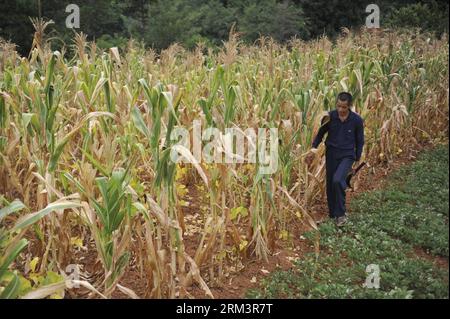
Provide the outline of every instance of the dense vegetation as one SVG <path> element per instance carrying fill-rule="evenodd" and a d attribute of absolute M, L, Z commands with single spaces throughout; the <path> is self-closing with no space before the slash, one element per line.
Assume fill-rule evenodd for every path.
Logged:
<path fill-rule="evenodd" d="M 210 286 L 220 285 L 227 277 L 240 270 L 249 258 L 267 259 L 278 241 L 291 238 L 299 223 L 318 229 L 310 214 L 311 203 L 323 194 L 324 160 L 319 155 L 308 169 L 303 161 L 324 111 L 334 108 L 337 93 L 343 90 L 353 92 L 355 109 L 366 121 L 366 144 L 363 157 L 372 167 L 387 165 L 402 151 L 424 142 L 435 144 L 448 139 L 448 41 L 417 32 L 343 33 L 335 43 L 326 38 L 308 42 L 294 40 L 285 45 L 262 37 L 256 45 L 244 45 L 234 33 L 219 51 L 205 50 L 200 46 L 190 52 L 174 44 L 159 54 L 130 41 L 122 53 L 115 47 L 105 51 L 79 33 L 74 39 L 75 57 L 51 50 L 52 42 L 45 34 L 47 24 L 35 19 L 36 31 L 30 58 L 21 58 L 10 44 L 1 42 L 0 77 L 0 286 L 2 297 L 62 297 L 64 292 L 77 296 L 86 296 L 87 291 L 70 289 L 74 283 L 82 284 L 97 296 L 110 297 L 118 290 L 134 298 L 135 284 L 145 285 L 139 297 L 187 297 L 190 293 L 186 289 L 196 283 L 211 297 Z M 225 128 L 279 128 L 277 170 L 269 175 L 259 174 L 262 162 L 237 164 L 207 163 L 175 164 L 169 157 L 171 150 L 180 151 L 189 159 L 189 150 L 175 147 L 170 137 L 176 125 L 190 129 L 195 119 L 224 133 Z M 417 238 L 405 228 L 396 227 L 376 232 L 389 232 L 445 255 L 443 238 L 424 234 Z M 77 263 L 83 270 L 82 283 L 62 279 L 67 269 Z M 125 285 L 123 281 L 128 271 L 138 272 L 139 279 Z M 438 231 L 443 225 L 437 221 L 429 224 Z"/>

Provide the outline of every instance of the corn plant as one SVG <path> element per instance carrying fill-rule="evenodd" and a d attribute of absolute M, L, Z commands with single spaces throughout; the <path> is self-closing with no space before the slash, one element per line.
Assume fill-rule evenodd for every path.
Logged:
<path fill-rule="evenodd" d="M 25 295 L 31 288 L 29 281 L 15 271 L 9 271 L 11 265 L 19 255 L 27 246 L 29 243 L 28 239 L 23 238 L 28 228 L 44 217 L 55 211 L 62 211 L 65 209 L 75 208 L 81 205 L 73 200 L 65 200 L 63 199 L 50 204 L 40 211 L 22 216 L 17 219 L 13 227 L 9 228 L 0 228 L 0 250 L 1 254 L 0 263 L 0 299 L 10 299 Z M 4 207 L 0 209 L 0 222 L 9 215 L 27 208 L 20 200 L 15 200 Z"/>

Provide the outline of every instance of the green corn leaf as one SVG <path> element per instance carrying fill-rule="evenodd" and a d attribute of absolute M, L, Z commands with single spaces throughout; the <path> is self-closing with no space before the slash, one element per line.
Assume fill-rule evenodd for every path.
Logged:
<path fill-rule="evenodd" d="M 82 150 L 82 152 L 95 168 L 99 170 L 102 175 L 106 176 L 110 176 L 112 174 L 107 169 L 90 154 L 84 150 Z"/>
<path fill-rule="evenodd" d="M 199 104 L 202 109 L 204 114 L 205 114 L 206 119 L 209 126 L 213 126 L 213 120 L 211 112 L 208 106 L 208 105 L 207 101 L 203 98 L 200 98 L 197 103 Z"/>
<path fill-rule="evenodd" d="M 1 294 L 0 297 L 0 299 L 13 299 L 17 297 L 19 290 L 20 286 L 20 282 L 19 277 L 15 274 L 13 274 L 13 278 L 5 288 Z"/>
<path fill-rule="evenodd" d="M 53 211 L 66 209 L 80 207 L 81 205 L 77 202 L 66 200 L 59 200 L 48 205 L 43 209 L 37 212 L 23 216 L 18 220 L 12 230 L 14 231 L 25 228 L 30 225 L 36 222 Z"/>
<path fill-rule="evenodd" d="M 50 86 L 52 82 L 54 74 L 54 68 L 56 63 L 56 59 L 59 55 L 59 53 L 60 52 L 56 51 L 52 54 L 52 56 L 48 65 L 47 71 L 46 74 L 46 82 L 44 91 L 47 96 L 49 95 L 50 90 Z"/>
<path fill-rule="evenodd" d="M 7 206 L 0 209 L 0 221 L 5 217 L 10 214 L 12 213 L 23 209 L 27 207 L 20 201 L 21 200 L 16 199 Z"/>
<path fill-rule="evenodd" d="M 113 101 L 112 103 L 112 98 L 110 90 L 110 80 L 107 80 L 104 84 L 105 96 L 105 100 L 106 98 L 108 112 L 113 113 L 115 112 L 115 107 Z"/>
<path fill-rule="evenodd" d="M 6 109 L 6 105 L 4 97 L 1 94 L 0 96 L 0 128 L 4 128 L 6 127 L 7 117 L 8 113 Z"/>
<path fill-rule="evenodd" d="M 56 169 L 57 163 L 63 151 L 65 146 L 74 135 L 83 127 L 86 122 L 92 118 L 97 117 L 106 116 L 110 117 L 115 118 L 114 115 L 108 112 L 91 112 L 83 117 L 79 124 L 60 141 L 53 152 L 48 165 L 48 169 L 51 173 Z"/>
<path fill-rule="evenodd" d="M 68 172 L 64 172 L 63 174 L 64 178 L 68 180 L 74 184 L 81 193 L 86 193 L 85 188 L 69 173 Z"/>
<path fill-rule="evenodd" d="M 0 265 L 0 281 L 10 265 L 15 259 L 20 252 L 27 246 L 28 242 L 27 240 L 23 238 L 11 249 L 9 254 L 5 257 L 1 258 L 2 262 Z"/>
<path fill-rule="evenodd" d="M 136 128 L 150 140 L 151 139 L 151 135 L 149 130 L 145 123 L 145 122 L 139 109 L 135 106 L 134 106 L 131 111 L 131 116 L 134 124 Z"/>

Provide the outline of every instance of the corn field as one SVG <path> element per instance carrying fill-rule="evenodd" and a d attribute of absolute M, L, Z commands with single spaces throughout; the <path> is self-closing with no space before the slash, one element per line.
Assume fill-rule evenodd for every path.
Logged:
<path fill-rule="evenodd" d="M 334 41 L 324 38 L 310 42 L 293 40 L 284 46 L 264 37 L 251 47 L 240 43 L 238 34 L 232 33 L 223 47 L 216 51 L 200 45 L 192 52 L 176 44 L 159 53 L 131 41 L 126 49 L 101 51 L 81 33 L 75 35 L 70 51 L 52 52 L 43 21 L 35 21 L 36 32 L 30 57 L 19 57 L 12 45 L 0 42 L 0 294 L 2 298 L 112 298 L 118 290 L 131 298 L 189 298 L 188 286 L 199 285 L 207 298 L 215 298 L 209 288 L 222 285 L 228 277 L 254 259 L 267 260 L 278 242 L 296 235 L 294 225 L 303 224 L 314 231 L 317 227 L 310 211 L 311 204 L 324 195 L 325 159 L 319 155 L 309 169 L 302 160 L 310 148 L 324 111 L 334 109 L 336 96 L 341 91 L 350 91 L 354 97 L 354 110 L 365 119 L 366 142 L 363 157 L 372 171 L 387 164 L 400 153 L 420 143 L 436 143 L 448 138 L 448 42 L 417 33 L 371 32 L 345 33 Z M 270 175 L 258 174 L 258 164 L 172 163 L 169 155 L 174 145 L 169 137 L 176 126 L 191 127 L 194 120 L 200 120 L 203 127 L 228 128 L 277 128 L 279 133 L 278 171 Z M 130 268 L 137 271 L 146 291 L 137 295 L 135 287 L 122 283 Z"/>

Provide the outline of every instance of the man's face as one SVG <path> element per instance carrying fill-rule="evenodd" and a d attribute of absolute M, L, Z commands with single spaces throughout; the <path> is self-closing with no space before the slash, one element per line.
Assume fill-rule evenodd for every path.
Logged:
<path fill-rule="evenodd" d="M 349 101 L 344 101 L 338 100 L 336 106 L 336 108 L 338 112 L 339 116 L 344 117 L 348 114 L 350 106 L 348 102 Z"/>

